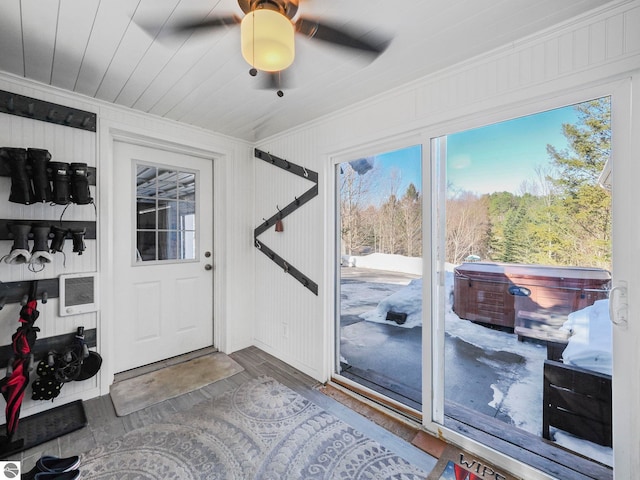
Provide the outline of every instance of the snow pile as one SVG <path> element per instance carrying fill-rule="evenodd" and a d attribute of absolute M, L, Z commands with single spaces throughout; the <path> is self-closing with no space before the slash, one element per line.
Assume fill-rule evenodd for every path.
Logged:
<path fill-rule="evenodd" d="M 593 305 L 569 314 L 567 320 L 561 328 L 571 334 L 568 344 L 562 354 L 563 362 L 609 375 L 612 375 L 612 330 L 609 315 L 609 299 L 597 300 Z"/>
<path fill-rule="evenodd" d="M 342 255 L 342 265 L 353 267 L 408 273 L 416 275 L 422 275 L 422 257 L 409 257 L 401 255 L 391 254 L 374 253 L 366 256 L 358 256 Z"/>
<path fill-rule="evenodd" d="M 375 309 L 360 315 L 364 320 L 379 323 L 396 324 L 396 322 L 386 320 L 386 316 L 389 311 L 393 312 L 406 313 L 407 317 L 405 323 L 397 325 L 404 328 L 411 328 L 422 325 L 422 279 L 420 278 L 411 281 L 406 287 L 380 301 Z"/>

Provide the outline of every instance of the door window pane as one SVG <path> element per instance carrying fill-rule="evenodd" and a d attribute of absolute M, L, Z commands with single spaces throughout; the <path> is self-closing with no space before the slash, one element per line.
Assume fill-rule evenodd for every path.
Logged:
<path fill-rule="evenodd" d="M 173 231 L 158 231 L 158 260 L 173 260 L 178 259 L 178 251 L 177 238 L 178 240 L 177 232 Z"/>
<path fill-rule="evenodd" d="M 178 212 L 178 202 L 173 200 L 160 200 L 158 202 L 157 217 L 158 215 L 158 229 L 177 230 Z"/>
<path fill-rule="evenodd" d="M 142 198 L 137 198 L 137 229 L 156 229 L 156 202 L 154 199 Z"/>
<path fill-rule="evenodd" d="M 136 249 L 135 256 L 137 262 L 192 260 L 196 259 L 197 226 L 196 221 L 196 173 L 148 165 L 136 165 Z"/>
<path fill-rule="evenodd" d="M 155 231 L 138 231 L 137 236 L 137 261 L 145 261 L 156 260 L 156 235 Z"/>

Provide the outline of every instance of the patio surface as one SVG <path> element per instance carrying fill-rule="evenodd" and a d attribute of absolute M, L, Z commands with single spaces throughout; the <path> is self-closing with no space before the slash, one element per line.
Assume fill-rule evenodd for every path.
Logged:
<path fill-rule="evenodd" d="M 342 375 L 418 410 L 421 410 L 421 361 L 422 327 L 404 328 L 392 323 L 384 324 L 364 321 L 359 315 L 375 308 L 379 301 L 399 290 L 417 276 L 395 272 L 389 272 L 344 266 L 341 270 L 341 337 L 340 348 Z M 525 369 L 525 358 L 515 353 L 496 351 L 486 351 L 459 338 L 447 336 L 445 340 L 445 396 L 447 400 L 509 423 L 511 419 L 501 409 L 500 395 L 494 397 L 494 390 L 505 392 Z"/>

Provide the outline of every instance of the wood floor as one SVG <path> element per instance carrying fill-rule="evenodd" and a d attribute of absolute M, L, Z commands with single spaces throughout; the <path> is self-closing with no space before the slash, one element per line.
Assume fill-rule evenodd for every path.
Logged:
<path fill-rule="evenodd" d="M 254 346 L 229 355 L 246 369 L 243 372 L 204 387 L 198 390 L 147 408 L 123 417 L 117 417 L 109 395 L 89 400 L 84 403 L 89 425 L 84 428 L 21 453 L 22 470 L 26 471 L 32 468 L 38 458 L 44 454 L 64 457 L 79 454 L 118 438 L 130 431 L 150 424 L 159 423 L 175 413 L 187 411 L 194 405 L 209 398 L 215 397 L 253 378 L 265 375 L 270 376 L 308 399 L 422 469 L 429 472 L 436 463 L 436 459 L 318 390 L 318 382 Z"/>

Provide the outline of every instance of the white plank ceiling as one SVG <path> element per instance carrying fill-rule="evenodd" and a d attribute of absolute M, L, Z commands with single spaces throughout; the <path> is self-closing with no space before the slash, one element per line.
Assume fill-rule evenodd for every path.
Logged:
<path fill-rule="evenodd" d="M 251 141 L 255 141 L 314 119 L 495 48 L 505 45 L 608 3 L 601 0 L 301 0 L 297 16 L 319 19 L 333 25 L 357 30 L 366 38 L 373 36 L 393 38 L 389 48 L 373 62 L 354 51 L 296 35 L 296 61 L 285 73 L 287 81 L 284 97 L 279 98 L 274 90 L 264 89 L 259 77 L 251 77 L 240 52 L 239 25 L 181 35 L 166 33 L 180 20 L 235 14 L 244 15 L 235 0 L 1 0 L 0 5 L 0 70 L 81 94 Z"/>

